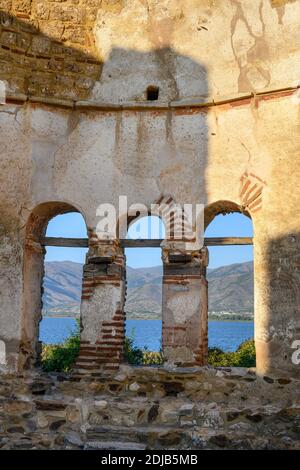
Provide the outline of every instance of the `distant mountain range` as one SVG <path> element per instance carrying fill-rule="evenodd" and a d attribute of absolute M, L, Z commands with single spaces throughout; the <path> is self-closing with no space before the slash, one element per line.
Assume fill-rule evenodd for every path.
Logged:
<path fill-rule="evenodd" d="M 247 319 L 253 317 L 253 262 L 245 262 L 208 270 L 207 278 L 209 285 L 209 314 L 212 319 L 226 318 Z M 82 279 L 82 264 L 66 261 L 45 263 L 44 293 L 43 298 L 44 314 L 54 316 L 74 316 L 79 315 Z M 162 278 L 162 266 L 156 267 L 134 269 L 127 266 L 127 290 L 126 311 L 128 319 L 147 318 L 161 318 Z"/>
<path fill-rule="evenodd" d="M 44 288 L 43 301 L 43 310 L 49 314 L 55 314 L 68 312 L 68 314 L 78 314 L 79 312 L 82 286 L 82 278 L 83 264 L 67 261 L 58 262 L 46 262 L 45 265 Z"/>

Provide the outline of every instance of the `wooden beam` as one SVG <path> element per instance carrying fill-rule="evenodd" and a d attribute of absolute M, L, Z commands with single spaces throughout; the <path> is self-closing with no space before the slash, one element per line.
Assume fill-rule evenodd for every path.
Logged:
<path fill-rule="evenodd" d="M 142 248 L 153 247 L 160 248 L 161 242 L 162 244 L 163 239 L 140 239 L 132 240 L 128 239 L 124 239 L 122 240 L 121 241 L 121 246 L 124 248 Z"/>
<path fill-rule="evenodd" d="M 68 247 L 79 248 L 88 248 L 88 239 L 86 238 L 64 238 L 46 237 L 42 237 L 41 242 L 42 245 L 45 246 Z"/>
<path fill-rule="evenodd" d="M 237 245 L 252 245 L 253 243 L 253 238 L 251 237 L 218 237 L 214 238 L 210 237 L 204 239 L 204 245 L 207 246 L 216 246 Z"/>
<path fill-rule="evenodd" d="M 218 237 L 214 238 L 210 237 L 204 239 L 204 246 L 215 246 L 238 245 L 253 245 L 253 237 Z M 130 240 L 121 240 L 121 246 L 125 248 L 154 247 L 160 247 L 163 240 L 162 239 Z"/>
<path fill-rule="evenodd" d="M 88 238 L 65 238 L 43 237 L 41 240 L 41 244 L 44 246 L 68 247 L 79 248 L 88 248 Z M 204 239 L 204 246 L 215 246 L 238 245 L 253 245 L 253 237 L 219 237 L 213 238 L 209 237 Z M 124 239 L 120 241 L 123 248 L 146 248 L 150 247 L 159 248 L 163 240 L 161 239 L 144 239 L 130 240 Z"/>

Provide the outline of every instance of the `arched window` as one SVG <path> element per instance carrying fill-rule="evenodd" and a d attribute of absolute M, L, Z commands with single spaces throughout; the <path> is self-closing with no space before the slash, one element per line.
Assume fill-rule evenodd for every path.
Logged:
<path fill-rule="evenodd" d="M 68 240 L 64 240 L 60 237 L 77 238 L 87 236 L 87 229 L 83 218 L 76 208 L 68 204 L 59 202 L 50 202 L 39 205 L 31 214 L 27 223 L 26 232 L 24 267 L 24 296 L 21 339 L 19 359 L 19 368 L 29 368 L 40 363 L 43 345 L 42 343 L 55 344 L 64 342 L 69 334 L 74 331 L 76 324 L 75 317 L 79 318 L 80 303 L 82 280 L 82 270 L 86 249 L 74 248 L 68 248 Z M 50 367 L 56 368 L 55 364 Z"/>
<path fill-rule="evenodd" d="M 149 365 L 154 364 L 158 364 L 162 362 L 161 346 L 162 332 L 162 281 L 163 269 L 161 255 L 161 248 L 145 246 L 141 245 L 141 247 L 131 248 L 125 248 L 126 262 L 126 280 L 127 284 L 125 308 L 126 318 L 126 344 L 125 359 L 131 363 Z M 165 231 L 163 223 L 159 217 L 153 216 L 149 216 L 133 221 L 129 227 L 127 239 L 156 240 L 165 238 Z"/>
<path fill-rule="evenodd" d="M 251 366 L 255 365 L 254 339 L 254 285 L 253 262 L 253 244 L 241 245 L 233 243 L 244 243 L 243 240 L 252 239 L 253 235 L 252 221 L 249 217 L 239 212 L 221 213 L 219 207 L 216 216 L 210 216 L 210 222 L 206 229 L 205 234 L 206 239 L 215 238 L 221 240 L 219 246 L 208 246 L 209 252 L 209 263 L 207 272 L 208 288 L 208 332 L 209 362 L 213 365 L 219 365 L 214 362 L 217 356 L 212 354 L 212 349 L 216 348 L 228 353 L 237 351 L 242 343 L 246 349 L 250 359 L 241 360 L 239 364 L 238 354 L 229 356 L 220 365 L 230 365 Z M 249 340 L 252 342 L 244 343 Z"/>
<path fill-rule="evenodd" d="M 57 247 L 45 245 L 45 272 L 43 281 L 42 316 L 39 331 L 39 340 L 42 344 L 42 360 L 44 368 L 62 367 L 67 371 L 74 362 L 78 351 L 80 336 L 80 309 L 83 269 L 87 248 Z M 83 238 L 87 236 L 86 224 L 80 213 L 72 213 L 55 216 L 47 225 L 46 237 Z M 64 364 L 51 365 L 50 361 L 53 351 L 59 351 L 58 346 L 65 349 L 65 359 Z"/>

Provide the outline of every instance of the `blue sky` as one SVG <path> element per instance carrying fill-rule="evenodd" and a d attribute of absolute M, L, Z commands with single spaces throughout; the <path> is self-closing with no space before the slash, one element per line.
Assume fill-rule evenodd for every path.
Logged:
<path fill-rule="evenodd" d="M 87 231 L 84 219 L 79 213 L 70 213 L 68 214 L 60 215 L 50 220 L 47 228 L 46 235 L 50 237 L 84 238 L 87 238 Z M 85 255 L 88 249 L 74 248 L 69 248 L 47 247 L 45 261 L 62 261 L 67 260 L 81 263 L 85 263 Z"/>
<path fill-rule="evenodd" d="M 222 215 L 217 216 L 206 230 L 205 237 L 242 236 L 248 237 L 253 236 L 252 222 L 249 218 L 237 213 Z M 55 217 L 49 223 L 47 230 L 47 236 L 56 237 L 74 237 L 82 238 L 87 237 L 87 233 L 85 223 L 81 215 L 77 213 L 71 213 Z M 210 268 L 253 260 L 253 250 L 252 246 L 227 246 L 225 247 L 213 247 L 209 248 Z M 127 264 L 132 267 L 149 267 L 161 264 L 161 250 L 153 248 L 126 249 Z M 149 231 L 147 219 L 142 219 L 134 224 L 129 228 L 128 234 L 129 238 L 163 238 L 164 234 L 163 226 L 157 217 L 150 218 L 152 223 Z M 47 247 L 46 261 L 59 261 L 68 260 L 81 263 L 84 263 L 87 250 L 78 248 L 65 248 Z"/>

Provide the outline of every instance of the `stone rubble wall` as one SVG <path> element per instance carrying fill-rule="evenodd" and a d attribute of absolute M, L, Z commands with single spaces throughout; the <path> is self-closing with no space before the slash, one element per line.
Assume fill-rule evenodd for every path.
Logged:
<path fill-rule="evenodd" d="M 96 17 L 98 1 L 88 2 L 81 0 L 63 2 L 20 0 L 0 1 L 0 54 L 1 64 L 0 79 L 8 82 L 11 92 L 36 96 L 55 96 L 62 99 L 82 99 L 86 98 L 95 81 L 100 75 L 102 63 L 98 57 L 92 32 Z"/>
<path fill-rule="evenodd" d="M 300 411 L 299 382 L 281 377 L 257 377 L 254 370 L 240 369 L 187 368 L 183 369 L 145 368 L 133 368 L 124 365 L 116 375 L 103 375 L 82 379 L 78 375 L 44 374 L 38 372 L 18 375 L 2 375 L 0 385 L 0 449 L 205 449 L 298 449 L 300 444 Z"/>

